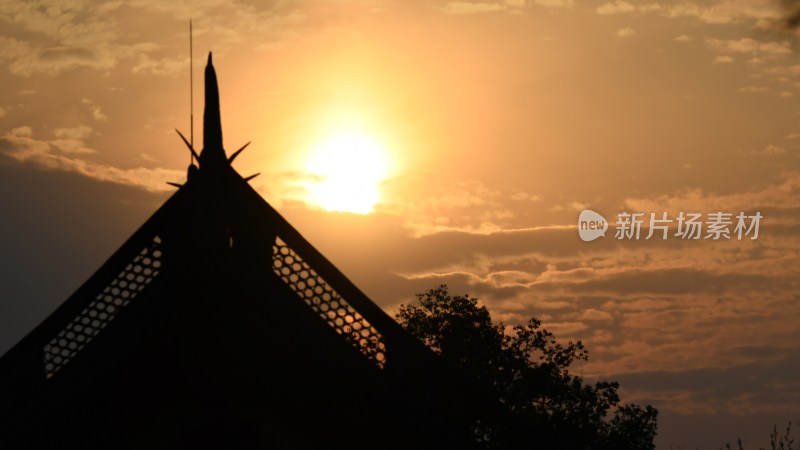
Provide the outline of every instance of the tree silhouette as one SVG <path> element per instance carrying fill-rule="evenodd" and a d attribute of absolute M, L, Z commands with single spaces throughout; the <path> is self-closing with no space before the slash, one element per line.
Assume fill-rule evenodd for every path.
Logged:
<path fill-rule="evenodd" d="M 401 305 L 397 314 L 398 322 L 443 358 L 475 378 L 504 404 L 517 413 L 538 432 L 549 436 L 565 448 L 608 450 L 652 450 L 657 429 L 657 410 L 649 405 L 619 404 L 618 383 L 603 381 L 587 386 L 581 377 L 569 373 L 572 362 L 588 360 L 588 352 L 580 341 L 564 345 L 556 341 L 554 335 L 541 327 L 541 321 L 533 317 L 524 325 L 508 327 L 502 323 L 493 323 L 488 310 L 468 295 L 450 295 L 445 284 L 421 294 L 417 294 L 419 305 Z M 521 448 L 501 427 L 493 427 L 479 433 L 489 448 Z"/>

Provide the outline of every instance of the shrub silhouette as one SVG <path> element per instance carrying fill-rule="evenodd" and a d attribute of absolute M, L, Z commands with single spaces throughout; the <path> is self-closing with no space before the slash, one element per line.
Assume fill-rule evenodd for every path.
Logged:
<path fill-rule="evenodd" d="M 795 446 L 796 441 L 791 432 L 791 428 L 792 422 L 790 421 L 787 425 L 785 432 L 781 435 L 777 429 L 777 425 L 773 425 L 773 429 L 770 435 L 770 450 L 800 450 L 800 444 Z M 740 437 L 737 441 L 737 450 L 746 450 Z M 734 448 L 728 443 L 725 447 L 726 450 L 731 450 Z M 762 447 L 758 450 L 767 450 Z"/>
<path fill-rule="evenodd" d="M 558 343 L 553 334 L 542 328 L 540 319 L 532 318 L 525 324 L 508 328 L 502 323 L 493 323 L 487 308 L 478 305 L 477 299 L 468 296 L 450 295 L 446 284 L 417 295 L 419 305 L 401 305 L 397 314 L 399 323 L 444 359 L 454 364 L 473 377 L 540 434 L 544 434 L 567 448 L 602 450 L 653 450 L 657 428 L 657 410 L 649 405 L 619 404 L 618 383 L 603 381 L 587 386 L 581 377 L 569 373 L 572 362 L 588 359 L 588 352 L 581 342 Z M 522 444 L 513 441 L 514 437 L 498 426 L 478 433 L 488 448 L 521 448 Z"/>

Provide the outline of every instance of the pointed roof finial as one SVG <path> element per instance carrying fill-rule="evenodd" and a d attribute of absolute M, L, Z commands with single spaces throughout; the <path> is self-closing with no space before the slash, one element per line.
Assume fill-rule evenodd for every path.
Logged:
<path fill-rule="evenodd" d="M 209 52 L 207 65 L 205 71 L 205 107 L 204 112 L 203 149 L 200 155 L 200 167 L 220 164 L 226 161 L 225 153 L 223 148 L 218 88 L 216 74 L 212 62 L 212 53 Z"/>

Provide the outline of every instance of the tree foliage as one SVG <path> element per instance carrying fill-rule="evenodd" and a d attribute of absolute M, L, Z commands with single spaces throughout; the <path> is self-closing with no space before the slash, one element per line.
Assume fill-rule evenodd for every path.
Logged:
<path fill-rule="evenodd" d="M 478 305 L 477 299 L 468 296 L 450 295 L 446 285 L 418 294 L 419 305 L 401 305 L 397 317 L 399 323 L 439 355 L 475 378 L 508 407 L 519 414 L 538 431 L 546 433 L 569 448 L 606 450 L 611 449 L 652 450 L 657 428 L 657 410 L 649 405 L 619 404 L 618 383 L 601 381 L 591 385 L 585 384 L 581 376 L 574 375 L 568 370 L 574 362 L 588 360 L 588 352 L 580 341 L 560 344 L 552 333 L 543 328 L 540 320 L 533 318 L 523 325 L 508 327 L 501 323 L 495 324 L 486 308 Z M 499 448 L 519 447 L 510 442 L 501 429 L 494 429 L 486 439 L 490 447 Z"/>

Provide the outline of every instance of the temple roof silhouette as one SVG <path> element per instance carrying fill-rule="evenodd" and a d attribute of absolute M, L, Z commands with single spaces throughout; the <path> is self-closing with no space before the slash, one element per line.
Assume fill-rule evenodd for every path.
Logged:
<path fill-rule="evenodd" d="M 440 360 L 369 299 L 256 192 L 230 164 L 244 147 L 228 157 L 223 146 L 216 74 L 209 54 L 206 70 L 203 150 L 198 154 L 181 135 L 199 164 L 189 166 L 187 180 L 77 291 L 0 359 L 0 449 L 215 449 L 240 448 L 481 449 L 479 427 L 516 426 L 514 417 L 500 404 Z"/>

